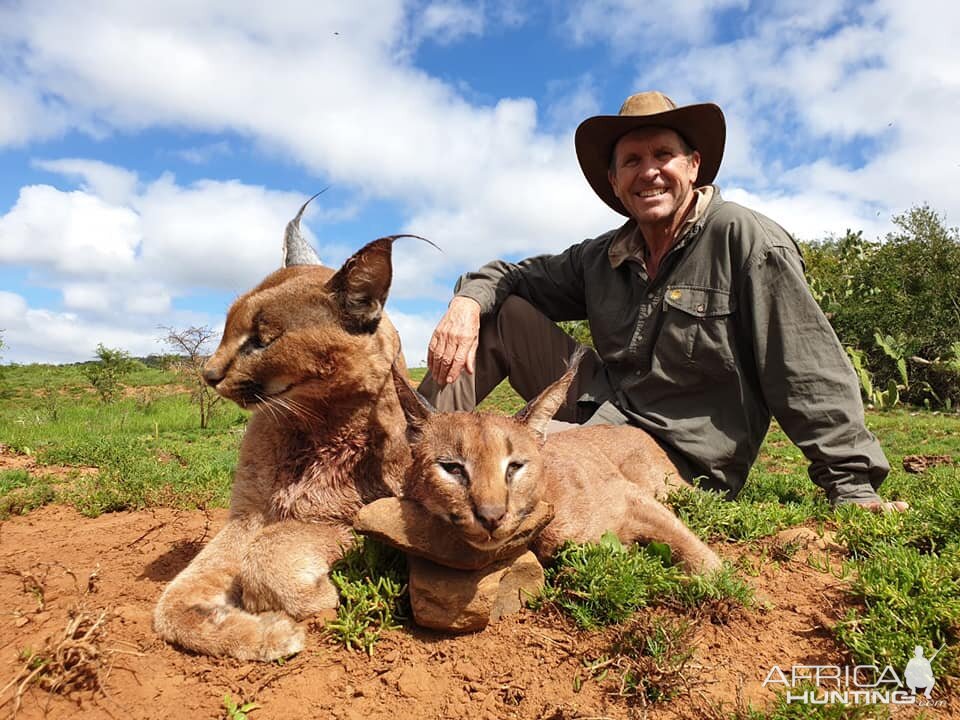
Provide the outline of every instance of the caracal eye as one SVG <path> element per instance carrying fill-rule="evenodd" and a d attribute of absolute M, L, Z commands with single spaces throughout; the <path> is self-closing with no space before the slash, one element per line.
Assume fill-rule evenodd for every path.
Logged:
<path fill-rule="evenodd" d="M 437 463 L 444 472 L 459 479 L 463 482 L 467 480 L 467 472 L 465 466 L 461 463 L 453 461 L 438 460 Z"/>
<path fill-rule="evenodd" d="M 507 469 L 505 475 L 507 482 L 510 482 L 518 471 L 524 467 L 525 463 L 516 461 L 508 463 Z"/>

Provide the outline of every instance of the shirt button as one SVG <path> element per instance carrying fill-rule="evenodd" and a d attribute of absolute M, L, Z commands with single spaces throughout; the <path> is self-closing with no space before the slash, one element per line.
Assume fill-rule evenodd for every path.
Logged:
<path fill-rule="evenodd" d="M 696 307 L 696 311 L 701 314 L 705 312 L 705 306 L 704 304 L 700 304 Z"/>

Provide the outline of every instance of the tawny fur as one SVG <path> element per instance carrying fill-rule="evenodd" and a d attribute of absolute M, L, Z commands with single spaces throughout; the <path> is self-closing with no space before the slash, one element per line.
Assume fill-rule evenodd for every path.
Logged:
<path fill-rule="evenodd" d="M 541 499 L 553 505 L 555 516 L 531 547 L 542 561 L 548 561 L 565 541 L 595 542 L 609 530 L 625 543 L 658 541 L 666 543 L 687 570 L 701 572 L 718 568 L 722 561 L 661 502 L 670 489 L 681 483 L 679 472 L 656 442 L 643 430 L 632 427 L 595 426 L 570 429 L 544 438 L 545 427 L 564 400 L 575 366 L 513 418 L 483 413 L 436 413 L 395 373 L 398 393 L 410 426 L 412 464 L 404 485 L 404 495 L 421 503 L 432 513 L 449 521 L 468 542 L 481 549 L 494 549 L 508 539 Z"/>
<path fill-rule="evenodd" d="M 390 242 L 376 241 L 350 259 L 338 273 L 322 266 L 297 266 L 278 271 L 232 304 L 220 346 L 208 362 L 204 374 L 222 395 L 254 410 L 241 446 L 227 525 L 166 588 L 155 610 L 154 626 L 163 639 L 199 653 L 265 661 L 296 653 L 304 647 L 305 633 L 297 623 L 321 610 L 336 607 L 339 598 L 328 576 L 330 567 L 350 544 L 352 520 L 361 505 L 398 492 L 411 455 L 404 434 L 405 424 L 391 377 L 391 364 L 402 361 L 398 334 L 381 311 L 390 282 Z"/>

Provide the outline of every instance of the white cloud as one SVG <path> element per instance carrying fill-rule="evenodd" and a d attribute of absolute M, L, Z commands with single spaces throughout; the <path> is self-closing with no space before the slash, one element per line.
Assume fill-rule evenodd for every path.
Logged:
<path fill-rule="evenodd" d="M 746 6 L 749 0 L 687 0 L 680 2 L 639 3 L 634 0 L 585 0 L 574 4 L 566 23 L 568 31 L 577 43 L 599 40 L 610 43 L 619 53 L 632 54 L 639 49 L 646 55 L 669 49 L 671 44 L 679 42 L 696 42 L 710 39 L 713 29 L 712 14 L 719 10 Z"/>
<path fill-rule="evenodd" d="M 134 172 L 99 161 L 79 158 L 64 158 L 55 160 L 37 160 L 32 163 L 35 167 L 72 178 L 78 178 L 82 180 L 81 188 L 111 204 L 124 204 L 133 196 L 137 186 L 137 176 Z"/>
<path fill-rule="evenodd" d="M 749 190 L 748 199 L 770 210 L 773 218 L 803 234 L 813 234 L 817 228 L 840 234 L 846 227 L 863 228 L 868 236 L 890 228 L 889 217 L 925 200 L 951 217 L 960 217 L 960 199 L 953 190 L 960 181 L 960 142 L 955 131 L 955 108 L 960 106 L 960 56 L 954 51 L 953 29 L 960 25 L 960 5 L 945 1 L 908 5 L 891 0 L 857 3 L 842 0 L 788 1 L 750 14 L 739 36 L 720 43 L 708 32 L 692 36 L 674 23 L 676 13 L 696 13 L 708 28 L 717 11 L 738 5 L 734 2 L 677 3 L 661 13 L 659 8 L 639 9 L 625 1 L 599 0 L 578 5 L 568 29 L 573 40 L 605 42 L 637 62 L 637 76 L 630 90 L 661 88 L 679 103 L 717 101 L 724 110 L 728 125 L 727 146 L 719 184 Z M 627 43 L 659 31 L 679 42 Z M 657 13 L 667 24 L 636 27 Z M 604 24 L 614 30 L 604 35 Z"/>
<path fill-rule="evenodd" d="M 202 165 L 207 163 L 214 158 L 227 156 L 232 154 L 233 150 L 229 142 L 225 141 L 219 141 L 204 145 L 186 148 L 174 152 L 173 155 L 192 164 Z"/>
<path fill-rule="evenodd" d="M 138 218 L 131 209 L 111 205 L 98 197 L 82 191 L 63 193 L 50 186 L 39 185 L 22 188 L 15 206 L 0 219 L 0 262 L 29 263 L 61 273 L 94 276 L 118 275 L 130 269 L 141 241 Z"/>
<path fill-rule="evenodd" d="M 449 44 L 469 35 L 481 35 L 484 28 L 484 16 L 482 7 L 460 2 L 433 2 L 428 5 L 419 16 L 413 19 L 412 23 L 416 37 L 432 39 L 441 44 Z"/>
<path fill-rule="evenodd" d="M 110 308 L 109 288 L 102 284 L 69 283 L 64 285 L 62 289 L 63 297 L 63 304 L 66 309 L 73 311 L 90 311 L 98 313 L 106 313 Z"/>
<path fill-rule="evenodd" d="M 415 315 L 402 312 L 394 308 L 388 303 L 387 312 L 394 325 L 397 329 L 402 341 L 402 349 L 408 367 L 425 367 L 426 361 L 427 347 L 434 328 L 440 318 L 441 312 L 430 313 L 425 315 Z"/>
<path fill-rule="evenodd" d="M 267 5 L 249 0 L 148 4 L 107 0 L 94 11 L 66 0 L 0 5 L 0 108 L 0 146 L 20 146 L 76 129 L 99 138 L 151 128 L 222 133 L 291 162 L 353 194 L 341 208 L 312 207 L 307 224 L 349 216 L 383 200 L 402 210 L 404 228 L 438 242 L 444 255 L 410 240 L 396 246 L 393 298 L 445 298 L 452 277 L 493 257 L 555 251 L 621 222 L 591 192 L 581 176 L 573 152 L 572 129 L 585 114 L 617 111 L 599 105 L 600 92 L 613 92 L 599 74 L 558 80 L 541 104 L 520 96 L 473 102 L 459 88 L 463 78 L 437 79 L 413 65 L 418 42 L 455 42 L 487 32 L 494 21 L 515 26 L 526 21 L 526 7 L 512 0 L 484 3 L 359 0 L 350 3 L 280 2 Z M 952 218 L 960 217 L 960 164 L 953 109 L 960 104 L 960 63 L 951 34 L 960 23 L 960 5 L 944 2 L 910 6 L 885 0 L 862 4 L 837 0 L 788 0 L 759 7 L 738 29 L 716 21 L 746 6 L 742 0 L 717 0 L 641 5 L 625 0 L 590 0 L 573 5 L 565 27 L 572 42 L 604 43 L 636 63 L 636 79 L 618 95 L 658 86 L 680 103 L 716 99 L 728 116 L 728 145 L 720 180 L 727 195 L 765 212 L 802 238 L 852 227 L 880 233 L 889 215 L 925 199 Z M 170 313 L 178 298 L 198 287 L 243 291 L 276 265 L 282 228 L 304 196 L 232 181 L 179 182 L 171 175 L 147 176 L 86 158 L 40 160 L 36 167 L 81 181 L 75 192 L 38 184 L 22 188 L 16 204 L 0 221 L 0 263 L 30 264 L 34 281 L 61 287 L 75 326 L 126 328 L 120 314 L 145 319 Z M 220 142 L 181 151 L 180 159 L 201 162 L 221 153 Z M 402 318 L 414 336 L 423 336 L 429 316 Z M 321 256 L 329 258 L 348 250 L 321 244 Z M 70 323 L 54 312 L 46 324 Z"/>
<path fill-rule="evenodd" d="M 3 362 L 38 362 L 61 363 L 94 359 L 96 346 L 100 343 L 112 348 L 121 348 L 137 356 L 155 353 L 161 348 L 156 341 L 160 333 L 154 329 L 120 327 L 113 321 L 92 321 L 77 313 L 53 311 L 29 307 L 25 299 L 17 294 L 0 291 L 0 328 L 4 329 L 4 337 Z"/>

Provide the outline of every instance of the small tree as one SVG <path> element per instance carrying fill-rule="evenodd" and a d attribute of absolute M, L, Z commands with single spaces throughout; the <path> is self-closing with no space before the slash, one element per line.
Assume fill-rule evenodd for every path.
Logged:
<path fill-rule="evenodd" d="M 137 366 L 127 351 L 105 347 L 102 343 L 96 347 L 97 362 L 86 369 L 85 374 L 99 396 L 102 402 L 107 403 L 115 402 L 122 388 L 121 380 Z"/>
<path fill-rule="evenodd" d="M 180 330 L 164 326 L 160 326 L 168 334 L 161 340 L 174 350 L 176 357 L 169 367 L 191 388 L 191 401 L 198 406 L 200 417 L 200 428 L 205 429 L 208 425 L 213 407 L 223 399 L 204 380 L 202 374 L 204 364 L 208 356 L 208 345 L 211 339 L 216 338 L 216 333 L 207 326 L 193 326 Z"/>

